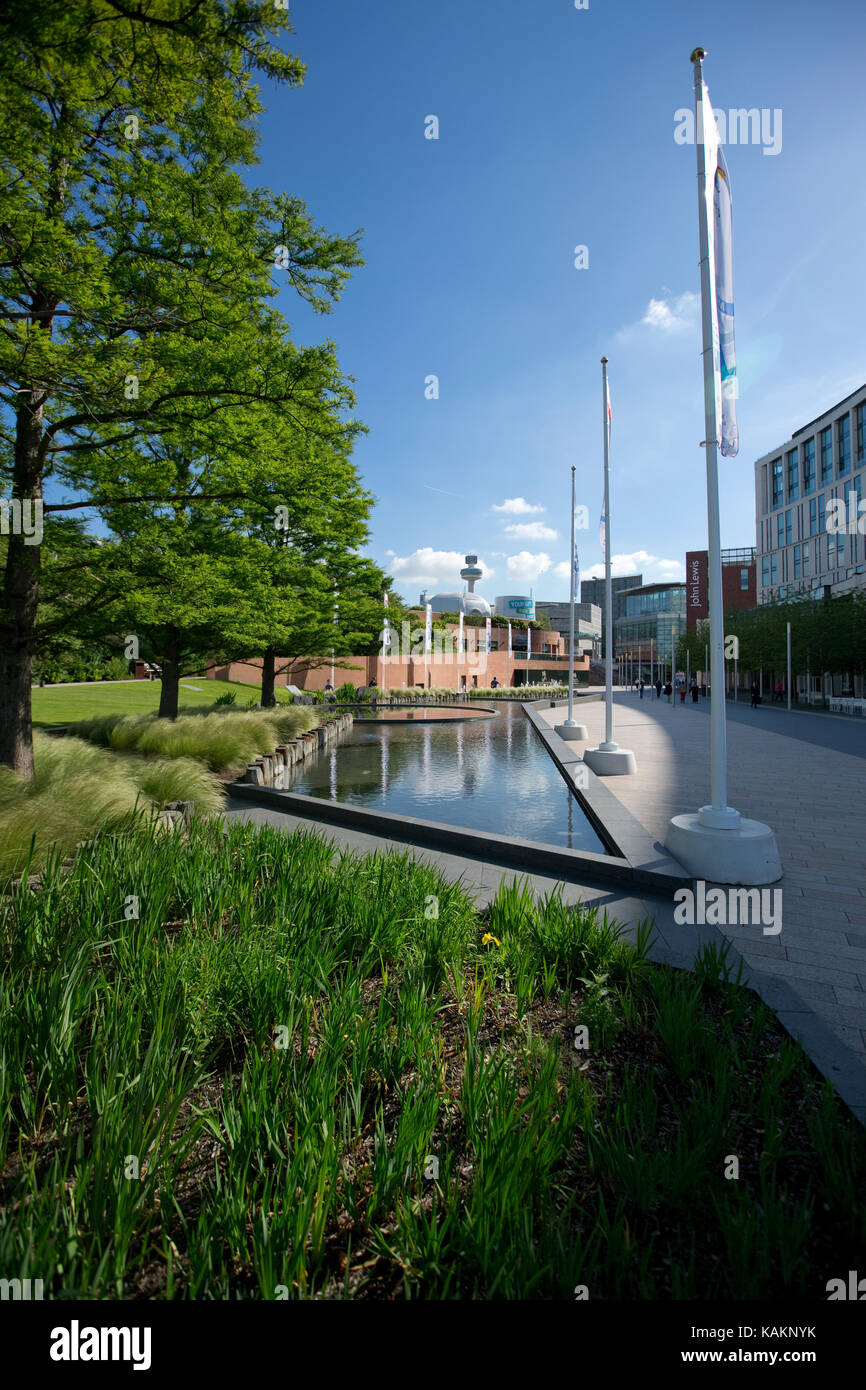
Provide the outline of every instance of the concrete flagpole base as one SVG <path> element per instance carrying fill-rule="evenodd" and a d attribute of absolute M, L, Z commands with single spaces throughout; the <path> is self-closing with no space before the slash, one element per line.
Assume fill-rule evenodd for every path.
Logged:
<path fill-rule="evenodd" d="M 573 720 L 567 720 L 562 723 L 554 725 L 554 732 L 561 738 L 565 740 L 578 741 L 588 741 L 588 731 L 585 725 L 579 724 Z"/>
<path fill-rule="evenodd" d="M 621 748 L 614 742 L 602 742 L 598 747 L 585 750 L 583 761 L 596 775 L 603 776 L 626 775 L 635 773 L 637 769 L 634 753 L 630 750 Z"/>
<path fill-rule="evenodd" d="M 770 827 L 763 823 L 743 817 L 729 807 L 723 811 L 704 806 L 698 813 L 688 813 L 675 816 L 669 822 L 664 842 L 666 849 L 696 878 L 711 882 L 755 886 L 773 883 L 782 877 L 782 868 L 775 837 Z"/>

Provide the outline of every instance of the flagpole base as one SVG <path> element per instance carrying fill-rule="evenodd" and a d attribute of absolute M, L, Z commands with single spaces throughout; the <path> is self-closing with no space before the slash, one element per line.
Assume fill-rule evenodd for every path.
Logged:
<path fill-rule="evenodd" d="M 596 775 L 603 776 L 629 775 L 635 773 L 637 769 L 634 753 L 630 750 L 621 748 L 615 743 L 602 743 L 598 747 L 585 750 L 583 761 Z"/>
<path fill-rule="evenodd" d="M 561 738 L 568 741 L 587 741 L 589 736 L 586 726 L 577 723 L 573 720 L 568 720 L 554 726 L 554 732 Z"/>
<path fill-rule="evenodd" d="M 696 878 L 711 882 L 755 886 L 773 883 L 782 877 L 782 867 L 774 834 L 766 824 L 734 814 L 738 824 L 724 828 L 706 824 L 702 819 L 703 813 L 713 808 L 703 807 L 700 812 L 675 815 L 669 822 L 664 842 L 665 848 Z M 726 812 L 720 810 L 714 813 L 722 818 Z"/>

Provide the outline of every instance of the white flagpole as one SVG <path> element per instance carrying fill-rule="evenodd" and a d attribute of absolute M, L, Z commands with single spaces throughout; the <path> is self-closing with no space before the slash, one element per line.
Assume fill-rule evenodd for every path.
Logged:
<path fill-rule="evenodd" d="M 568 700 L 568 716 L 565 722 L 555 726 L 555 731 L 560 737 L 570 740 L 585 740 L 589 737 L 585 726 L 576 723 L 573 717 L 574 711 L 574 666 L 575 620 L 576 565 L 575 542 L 575 515 L 576 505 L 575 482 L 575 465 L 571 469 L 571 534 L 570 629 Z"/>
<path fill-rule="evenodd" d="M 605 644 L 606 650 L 605 669 L 605 744 L 613 747 L 612 678 L 613 638 L 613 619 L 610 520 L 609 471 L 609 426 L 607 380 L 607 357 L 602 357 L 603 377 L 603 428 L 604 450 L 604 497 L 605 519 L 605 584 L 606 600 L 605 623 Z"/>
<path fill-rule="evenodd" d="M 702 68 L 704 50 L 696 49 L 693 54 L 695 93 L 702 316 L 702 339 L 705 410 L 705 441 L 707 482 L 710 637 L 709 643 L 711 778 L 711 806 L 700 811 L 702 823 L 718 828 L 737 829 L 740 821 L 739 812 L 727 806 L 726 724 L 723 666 L 724 658 L 723 612 L 718 469 L 718 424 L 716 402 L 716 354 L 714 314 L 714 268 L 710 260 L 709 212 L 706 193 L 706 157 L 704 88 Z"/>
<path fill-rule="evenodd" d="M 727 805 L 727 791 L 723 611 L 719 506 L 717 393 L 721 394 L 721 356 L 715 294 L 717 280 L 715 227 L 711 244 L 710 219 L 716 194 L 717 166 L 720 152 L 715 119 L 703 79 L 702 63 L 706 51 L 698 46 L 692 53 L 695 97 L 702 317 L 702 336 L 705 425 L 708 521 L 710 716 L 711 752 L 711 803 L 700 808 L 697 814 L 676 815 L 670 820 L 664 843 L 690 873 L 701 879 L 738 884 L 763 884 L 775 882 L 783 872 L 772 830 L 760 822 L 743 819 L 738 811 Z M 707 184 L 707 134 L 712 147 L 712 191 Z"/>
<path fill-rule="evenodd" d="M 612 689 L 613 685 L 613 617 L 610 518 L 609 449 L 609 399 L 607 377 L 607 358 L 602 356 L 603 414 L 605 586 L 606 602 L 605 627 L 605 739 L 597 747 L 585 750 L 584 761 L 598 775 L 625 775 L 636 772 L 636 761 L 632 751 L 620 748 L 613 739 Z"/>

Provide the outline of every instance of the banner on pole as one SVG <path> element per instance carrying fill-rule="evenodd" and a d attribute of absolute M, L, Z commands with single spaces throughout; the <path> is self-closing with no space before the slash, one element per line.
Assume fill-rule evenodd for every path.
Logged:
<path fill-rule="evenodd" d="M 736 408 L 738 388 L 734 334 L 734 315 L 732 261 L 732 201 L 729 175 L 715 117 L 706 84 L 701 80 L 701 116 L 699 138 L 702 132 L 705 151 L 705 182 L 704 193 L 707 209 L 710 269 L 713 279 L 712 310 L 716 416 L 720 435 L 719 446 L 724 457 L 735 457 L 739 448 Z"/>
<path fill-rule="evenodd" d="M 428 602 L 425 606 L 426 613 L 425 630 L 425 655 L 429 655 L 432 650 L 432 605 Z"/>

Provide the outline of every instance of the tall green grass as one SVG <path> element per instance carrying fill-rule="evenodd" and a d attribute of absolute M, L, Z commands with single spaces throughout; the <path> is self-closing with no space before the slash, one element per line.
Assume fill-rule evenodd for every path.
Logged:
<path fill-rule="evenodd" d="M 89 844 L 66 875 L 50 862 L 38 892 L 19 886 L 2 908 L 0 990 L 0 1268 L 6 1277 L 43 1278 L 48 1296 L 204 1298 L 573 1298 L 579 1284 L 594 1298 L 823 1297 L 824 1280 L 855 1266 L 866 1228 L 859 1192 L 866 1174 L 866 1140 L 762 1005 L 730 979 L 718 956 L 691 975 L 649 964 L 646 927 L 631 945 L 618 925 L 591 910 L 508 886 L 482 915 L 461 887 L 408 855 L 341 855 L 321 836 L 195 820 L 188 842 L 146 829 Z M 740 1180 L 723 1175 L 729 1154 L 741 1156 Z M 588 1024 L 589 1048 L 574 1047 L 579 1024 Z"/>
<path fill-rule="evenodd" d="M 273 709 L 240 710 L 225 708 L 186 712 L 174 720 L 161 719 L 154 715 L 130 716 L 112 715 L 76 724 L 75 736 L 119 752 L 138 753 L 150 757 L 199 759 L 215 771 L 238 769 L 258 755 L 272 753 L 277 746 L 314 727 L 318 722 L 317 710 L 308 706 L 283 706 Z"/>
<path fill-rule="evenodd" d="M 43 866 L 52 850 L 67 855 L 81 841 L 105 829 L 117 829 L 131 825 L 137 815 L 147 814 L 172 800 L 192 800 L 198 813 L 216 811 L 224 802 L 219 780 L 196 760 L 121 756 L 76 738 L 55 738 L 36 731 L 34 735 L 35 780 L 28 783 L 10 770 L 0 768 L 0 880 Z"/>

